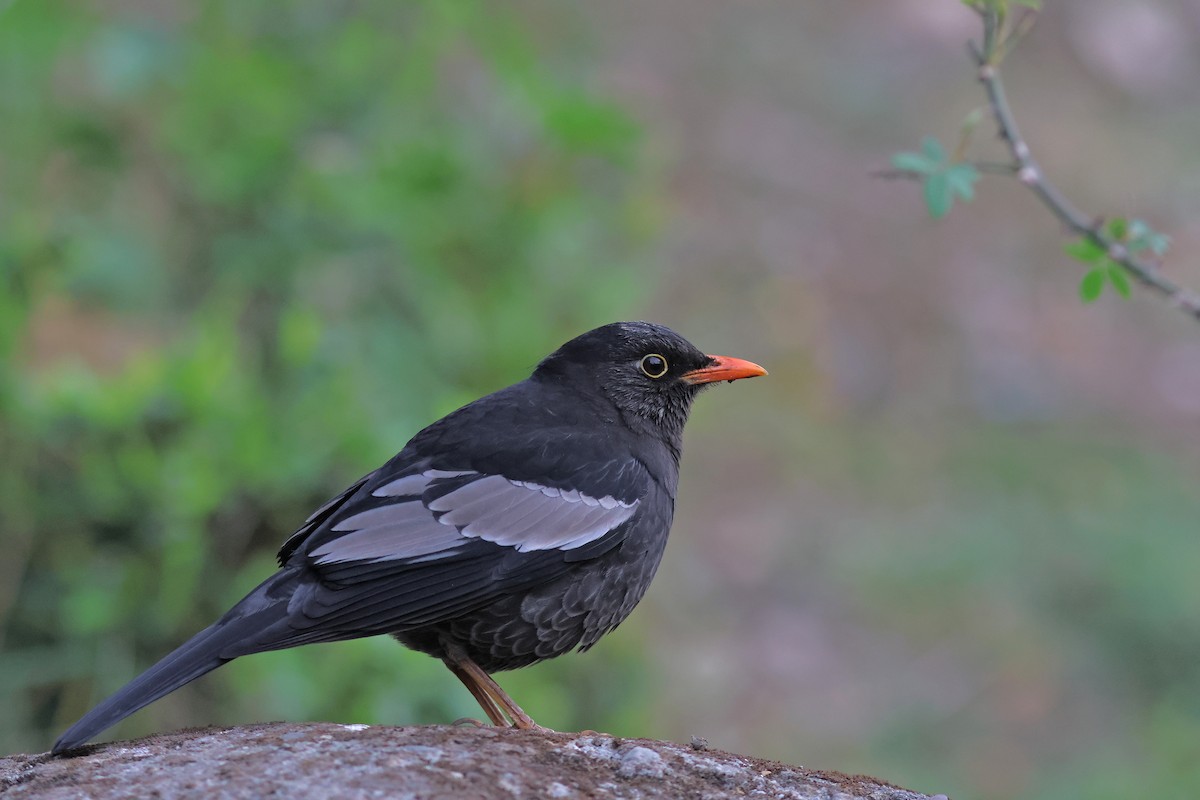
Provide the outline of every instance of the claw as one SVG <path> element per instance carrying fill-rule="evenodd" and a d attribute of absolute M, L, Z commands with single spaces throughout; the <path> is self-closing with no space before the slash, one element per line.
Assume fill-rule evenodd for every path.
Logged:
<path fill-rule="evenodd" d="M 470 725 L 481 728 L 488 727 L 488 725 L 479 720 L 468 717 L 463 717 L 452 721 L 451 726 L 461 726 Z"/>

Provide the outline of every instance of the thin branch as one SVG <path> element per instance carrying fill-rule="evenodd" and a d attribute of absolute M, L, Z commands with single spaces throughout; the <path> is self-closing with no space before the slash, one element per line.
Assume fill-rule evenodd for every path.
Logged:
<path fill-rule="evenodd" d="M 1200 320 L 1200 294 L 1179 285 L 1161 275 L 1156 264 L 1133 253 L 1122 243 L 1105 234 L 1097 219 L 1083 213 L 1052 184 L 1046 180 L 1045 175 L 1020 132 L 1007 99 L 999 73 L 999 63 L 1003 56 L 1004 42 L 997 13 L 993 10 L 980 11 L 984 27 L 984 48 L 970 42 L 970 52 L 978 68 L 978 76 L 985 89 L 1000 136 L 1006 143 L 1014 160 L 1008 171 L 1034 192 L 1046 207 L 1052 211 L 1069 229 L 1103 249 L 1110 260 L 1120 265 L 1146 287 L 1165 296 L 1175 305 Z"/>

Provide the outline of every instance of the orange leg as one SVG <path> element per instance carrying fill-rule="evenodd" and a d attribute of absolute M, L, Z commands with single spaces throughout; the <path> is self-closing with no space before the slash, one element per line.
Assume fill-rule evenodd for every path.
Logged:
<path fill-rule="evenodd" d="M 452 661 L 447 660 L 443 662 L 472 694 L 493 724 L 499 726 L 507 726 L 508 724 L 502 713 L 490 696 L 473 680 L 472 676 Z M 464 719 L 459 722 L 470 722 L 477 723 L 476 720 Z"/>
<path fill-rule="evenodd" d="M 550 730 L 536 724 L 532 718 L 518 706 L 488 674 L 471 659 L 460 653 L 454 653 L 452 657 L 445 658 L 444 662 L 468 689 L 479 703 L 491 721 L 497 726 L 510 727 L 525 730 Z"/>

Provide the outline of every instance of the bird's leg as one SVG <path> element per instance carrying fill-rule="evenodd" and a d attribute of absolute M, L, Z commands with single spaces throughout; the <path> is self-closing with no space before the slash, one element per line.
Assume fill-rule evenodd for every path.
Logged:
<path fill-rule="evenodd" d="M 446 654 L 443 658 L 443 662 L 460 680 L 472 694 L 493 723 L 498 726 L 529 730 L 549 730 L 539 725 L 513 701 L 495 681 L 458 646 L 445 644 Z"/>
<path fill-rule="evenodd" d="M 511 727 L 524 730 L 549 730 L 539 725 L 510 698 L 498 684 L 485 671 L 469 658 L 461 658 L 456 665 L 487 697 L 493 708 L 498 706 L 511 721 Z M 491 717 L 491 713 L 486 705 L 484 709 Z M 460 675 L 460 679 L 467 683 L 467 679 Z M 471 693 L 476 694 L 473 688 Z"/>
<path fill-rule="evenodd" d="M 447 667 L 464 685 L 477 701 L 488 717 L 494 725 L 505 727 L 508 723 L 500 709 L 484 689 L 475 681 L 471 675 L 450 659 L 445 659 L 444 662 Z M 478 722 L 464 719 L 463 721 Z"/>

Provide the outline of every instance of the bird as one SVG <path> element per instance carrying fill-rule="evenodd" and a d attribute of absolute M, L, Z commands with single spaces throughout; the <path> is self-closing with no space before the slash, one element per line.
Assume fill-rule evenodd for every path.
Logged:
<path fill-rule="evenodd" d="M 491 673 L 523 667 L 576 650 L 587 650 L 631 613 L 646 591 L 660 563 L 674 513 L 684 426 L 697 393 L 715 383 L 767 375 L 765 368 L 743 359 L 707 354 L 667 327 L 646 322 L 615 322 L 576 336 L 541 361 L 528 378 L 467 404 L 418 432 L 397 455 L 319 507 L 281 546 L 277 571 L 219 618 L 87 713 L 54 743 L 52 755 L 72 751 L 136 711 L 237 657 L 308 644 L 387 634 L 408 647 L 440 659 L 466 687 L 495 726 L 541 729 L 492 678 Z"/>

